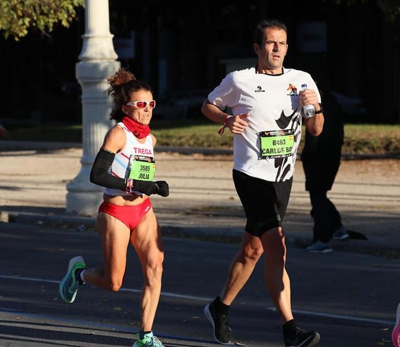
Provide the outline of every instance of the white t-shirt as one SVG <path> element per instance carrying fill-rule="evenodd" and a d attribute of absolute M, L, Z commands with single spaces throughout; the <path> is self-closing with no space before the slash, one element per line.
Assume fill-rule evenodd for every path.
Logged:
<path fill-rule="evenodd" d="M 301 84 L 307 84 L 307 88 L 315 90 L 320 102 L 321 98 L 316 84 L 309 73 L 293 69 L 284 69 L 284 73 L 280 75 L 257 74 L 254 67 L 229 73 L 222 81 L 208 96 L 208 100 L 222 110 L 231 109 L 233 115 L 251 113 L 247 120 L 249 125 L 241 135 L 234 135 L 233 145 L 234 163 L 234 169 L 245 173 L 250 176 L 273 182 L 279 182 L 287 180 L 293 176 L 297 152 L 301 137 L 302 124 L 301 107 L 298 93 L 301 89 Z"/>

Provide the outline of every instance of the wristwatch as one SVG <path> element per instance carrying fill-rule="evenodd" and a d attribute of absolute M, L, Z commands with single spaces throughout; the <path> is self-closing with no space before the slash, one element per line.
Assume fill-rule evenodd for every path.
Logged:
<path fill-rule="evenodd" d="M 320 107 L 320 110 L 316 111 L 315 110 L 315 114 L 319 114 L 324 112 L 323 107 L 321 103 L 319 103 Z"/>

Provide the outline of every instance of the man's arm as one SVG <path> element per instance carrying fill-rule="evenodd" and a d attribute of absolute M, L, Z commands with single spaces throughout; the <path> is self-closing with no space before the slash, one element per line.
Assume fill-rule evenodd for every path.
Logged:
<path fill-rule="evenodd" d="M 233 134 L 242 134 L 246 127 L 248 127 L 248 123 L 246 120 L 250 115 L 250 113 L 244 114 L 238 114 L 234 116 L 222 111 L 216 106 L 212 104 L 206 99 L 203 104 L 201 110 L 204 115 L 213 122 L 224 125 L 218 132 L 221 136 L 223 133 L 225 128 L 228 127 Z"/>
<path fill-rule="evenodd" d="M 304 118 L 304 123 L 308 131 L 312 136 L 316 136 L 320 135 L 323 129 L 324 123 L 324 117 L 323 113 L 319 113 L 314 116 L 315 117 L 308 118 Z M 316 111 L 320 110 L 319 105 L 318 103 L 318 109 L 316 105 Z"/>
<path fill-rule="evenodd" d="M 226 125 L 225 122 L 232 116 L 229 114 L 224 112 L 216 106 L 212 104 L 206 99 L 203 103 L 202 108 L 201 106 L 201 111 L 207 118 L 216 123 Z"/>
<path fill-rule="evenodd" d="M 310 89 L 305 89 L 307 90 L 302 91 L 300 95 L 301 106 L 312 104 L 314 106 L 316 114 L 310 118 L 304 118 L 304 123 L 309 133 L 313 136 L 318 136 L 322 132 L 324 124 L 324 117 L 322 107 L 318 98 L 317 94 L 314 90 Z"/>

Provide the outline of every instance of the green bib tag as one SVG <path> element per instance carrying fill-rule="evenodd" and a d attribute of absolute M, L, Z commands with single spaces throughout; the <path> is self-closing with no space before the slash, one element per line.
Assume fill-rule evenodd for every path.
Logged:
<path fill-rule="evenodd" d="M 155 163 L 154 158 L 145 156 L 132 155 L 130 158 L 130 171 L 129 178 L 131 179 L 149 181 L 153 181 L 155 173 Z"/>
<path fill-rule="evenodd" d="M 261 158 L 264 159 L 282 158 L 287 157 L 292 155 L 292 151 L 294 144 L 294 130 L 290 129 L 288 130 L 266 131 L 259 133 L 260 140 Z"/>

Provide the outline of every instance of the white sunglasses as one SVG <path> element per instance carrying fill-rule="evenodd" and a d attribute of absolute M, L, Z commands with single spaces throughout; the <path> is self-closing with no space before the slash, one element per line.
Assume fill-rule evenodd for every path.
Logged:
<path fill-rule="evenodd" d="M 139 101 L 133 101 L 126 104 L 128 106 L 133 106 L 139 109 L 143 109 L 148 106 L 150 107 L 148 108 L 152 108 L 151 109 L 156 107 L 156 101 L 154 100 L 147 101 L 141 100 Z"/>

